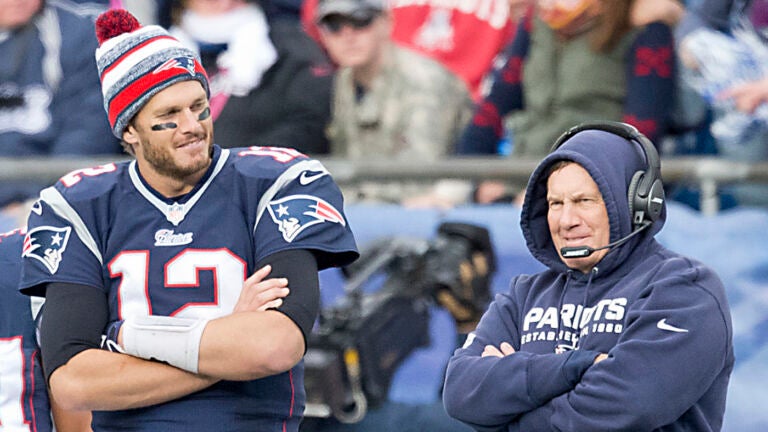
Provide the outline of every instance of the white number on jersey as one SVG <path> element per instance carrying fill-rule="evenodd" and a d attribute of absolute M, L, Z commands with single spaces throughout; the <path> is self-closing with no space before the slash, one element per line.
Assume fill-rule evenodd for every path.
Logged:
<path fill-rule="evenodd" d="M 164 266 L 164 285 L 169 288 L 200 288 L 199 279 L 199 271 L 212 271 L 214 282 L 213 290 L 215 299 L 209 303 L 186 303 L 169 315 L 190 318 L 217 318 L 231 313 L 239 297 L 246 274 L 246 265 L 244 261 L 227 249 L 186 249 L 175 256 Z M 125 251 L 114 258 L 108 266 L 111 277 L 122 277 L 118 288 L 119 318 L 153 315 L 148 288 L 148 279 L 149 251 Z"/>
<path fill-rule="evenodd" d="M 100 175 L 106 173 L 116 171 L 116 166 L 113 162 L 105 165 L 95 167 L 76 170 L 69 173 L 62 177 L 61 181 L 66 187 L 70 187 L 79 182 L 83 176 L 91 177 Z"/>
<path fill-rule="evenodd" d="M 286 163 L 298 157 L 306 157 L 303 153 L 291 148 L 272 147 L 264 146 L 253 146 L 247 150 L 239 152 L 237 156 L 247 156 L 251 155 L 264 156 L 268 156 L 281 163 Z"/>
<path fill-rule="evenodd" d="M 23 401 L 25 384 L 24 375 L 24 356 L 22 348 L 22 339 L 20 335 L 9 339 L 0 339 L 0 432 L 28 432 L 32 430 L 30 422 L 24 418 Z"/>

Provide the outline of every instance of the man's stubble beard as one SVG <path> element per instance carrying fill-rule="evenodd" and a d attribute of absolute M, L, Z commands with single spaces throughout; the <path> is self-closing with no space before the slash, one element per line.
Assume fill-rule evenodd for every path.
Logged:
<path fill-rule="evenodd" d="M 167 148 L 153 145 L 151 141 L 147 141 L 143 147 L 143 157 L 147 163 L 159 174 L 163 176 L 179 180 L 183 180 L 209 167 L 212 160 L 213 148 L 213 137 L 211 132 L 207 140 L 203 137 L 207 144 L 206 158 L 200 159 L 190 166 L 181 166 L 177 164 Z"/>

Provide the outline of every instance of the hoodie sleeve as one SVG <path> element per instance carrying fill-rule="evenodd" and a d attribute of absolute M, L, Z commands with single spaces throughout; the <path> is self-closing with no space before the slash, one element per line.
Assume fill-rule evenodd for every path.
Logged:
<path fill-rule="evenodd" d="M 724 374 L 729 374 L 733 363 L 730 317 L 725 299 L 713 293 L 723 292 L 719 279 L 708 269 L 686 265 L 687 269 L 660 269 L 660 273 L 675 274 L 658 280 L 646 289 L 643 295 L 628 312 L 625 330 L 617 344 L 609 351 L 609 358 L 591 367 L 573 389 L 509 423 L 508 431 L 551 431 L 574 430 L 626 431 L 651 431 L 676 421 L 695 405 L 700 412 L 694 413 L 699 422 L 709 409 L 722 411 L 725 398 L 703 397 L 712 384 Z M 692 430 L 702 430 L 702 425 L 692 424 Z M 688 261 L 678 258 L 677 263 Z"/>
<path fill-rule="evenodd" d="M 463 348 L 458 349 L 449 361 L 443 395 L 445 408 L 449 414 L 479 430 L 498 430 L 520 415 L 536 408 L 553 398 L 574 388 L 599 353 L 590 351 L 574 351 L 564 354 L 537 354 L 520 351 L 520 339 L 517 325 L 519 312 L 511 295 L 498 295 L 481 320 L 475 332 L 469 336 Z M 516 353 L 501 358 L 481 356 L 486 344 L 498 347 L 503 342 L 509 342 L 515 349 Z"/>

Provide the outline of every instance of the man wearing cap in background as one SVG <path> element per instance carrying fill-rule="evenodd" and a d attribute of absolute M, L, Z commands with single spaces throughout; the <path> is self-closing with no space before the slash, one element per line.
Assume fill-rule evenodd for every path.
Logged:
<path fill-rule="evenodd" d="M 321 0 L 318 6 L 316 20 L 320 28 L 321 39 L 331 58 L 340 67 L 335 78 L 332 121 L 328 129 L 332 155 L 355 160 L 373 158 L 430 162 L 453 153 L 453 147 L 461 130 L 467 124 L 472 108 L 472 101 L 467 87 L 459 77 L 435 61 L 419 53 L 396 45 L 391 39 L 392 19 L 382 0 Z M 363 185 L 352 195 L 345 192 L 345 196 L 352 198 L 399 202 L 415 192 L 381 185 Z"/>
<path fill-rule="evenodd" d="M 159 26 L 141 27 L 134 17 L 122 9 L 102 13 L 95 25 L 100 45 L 95 54 L 111 129 L 136 160 L 75 171 L 43 191 L 31 211 L 23 248 L 22 293 L 47 297 L 40 330 L 44 371 L 53 397 L 68 409 L 93 410 L 93 431 L 298 431 L 304 407 L 303 366 L 306 338 L 317 316 L 319 299 L 318 270 L 347 264 L 357 257 L 355 242 L 344 216 L 342 196 L 324 166 L 289 148 L 261 147 L 223 149 L 214 144 L 207 76 L 197 57 Z"/>

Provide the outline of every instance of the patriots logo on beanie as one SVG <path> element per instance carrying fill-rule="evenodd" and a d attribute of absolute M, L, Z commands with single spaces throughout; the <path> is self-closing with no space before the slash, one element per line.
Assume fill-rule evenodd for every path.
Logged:
<path fill-rule="evenodd" d="M 123 131 L 130 121 L 153 96 L 173 84 L 187 80 L 196 80 L 200 82 L 209 97 L 210 95 L 208 78 L 196 53 L 185 47 L 160 26 L 141 26 L 136 18 L 124 9 L 112 9 L 101 14 L 96 21 L 96 34 L 100 45 L 96 51 L 96 60 L 101 82 L 105 110 L 114 135 L 121 139 Z"/>
<path fill-rule="evenodd" d="M 170 68 L 180 68 L 186 71 L 191 75 L 194 75 L 195 71 L 195 67 L 193 59 L 186 57 L 181 57 L 177 58 L 171 59 L 156 68 L 153 72 L 153 74 L 161 73 L 163 71 Z"/>

